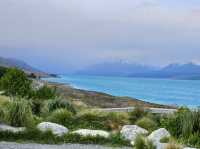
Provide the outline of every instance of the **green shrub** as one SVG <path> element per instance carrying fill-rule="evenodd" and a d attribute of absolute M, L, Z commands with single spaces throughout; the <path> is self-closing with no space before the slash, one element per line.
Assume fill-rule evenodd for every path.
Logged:
<path fill-rule="evenodd" d="M 123 146 L 130 146 L 130 142 L 122 137 L 120 133 L 118 132 L 119 133 L 115 133 L 111 134 L 110 139 L 111 140 L 110 143 L 114 145 L 117 144 Z"/>
<path fill-rule="evenodd" d="M 5 108 L 5 119 L 7 123 L 13 126 L 20 127 L 24 126 L 28 126 L 28 127 L 34 124 L 33 117 L 30 104 L 29 102 L 23 99 L 17 99 L 15 100 L 14 100 L 10 102 L 9 103 Z"/>
<path fill-rule="evenodd" d="M 10 68 L 4 75 L 1 79 L 0 81 L 1 87 L 6 93 L 8 95 L 13 97 L 14 96 L 24 97 L 28 97 L 31 90 L 31 80 L 29 80 L 24 72 L 18 69 L 14 68 Z"/>
<path fill-rule="evenodd" d="M 140 119 L 136 122 L 136 126 L 137 125 L 143 128 L 144 128 L 149 131 L 152 131 L 156 129 L 157 128 L 157 124 L 152 120 L 146 117 L 144 117 Z"/>
<path fill-rule="evenodd" d="M 191 146 L 198 148 L 196 147 L 200 148 L 200 134 L 195 133 L 195 134 L 189 136 L 189 138 L 183 143 L 185 143 L 190 146 L 193 145 Z"/>
<path fill-rule="evenodd" d="M 117 130 L 121 128 L 124 125 L 128 123 L 128 116 L 122 113 L 111 113 L 96 111 L 91 111 L 87 112 L 82 112 L 76 116 L 74 120 L 74 124 L 75 128 L 81 128 L 92 129 L 96 129 L 109 130 L 107 131 L 113 130 Z"/>
<path fill-rule="evenodd" d="M 73 121 L 73 114 L 65 109 L 58 109 L 54 111 L 53 111 L 49 117 L 46 119 L 49 121 L 63 125 L 67 127 L 72 125 Z"/>
<path fill-rule="evenodd" d="M 67 100 L 59 99 L 54 99 L 56 100 L 51 100 L 49 101 L 47 107 L 48 105 L 49 112 L 51 112 L 57 109 L 63 108 L 66 109 L 74 114 L 76 114 L 76 111 L 73 105 L 68 102 Z"/>
<path fill-rule="evenodd" d="M 147 115 L 149 113 L 145 111 L 144 108 L 140 107 L 141 106 L 136 106 L 134 110 L 133 111 L 129 113 L 129 117 L 131 118 L 129 118 L 131 123 L 133 124 L 139 119 Z"/>
<path fill-rule="evenodd" d="M 135 140 L 134 145 L 134 149 L 156 149 L 156 146 L 152 143 L 154 142 L 150 141 L 144 137 L 140 135 L 138 135 Z"/>
<path fill-rule="evenodd" d="M 34 99 L 41 99 L 45 100 L 50 99 L 54 99 L 56 96 L 56 89 L 53 89 L 45 85 L 46 86 L 44 86 L 38 90 L 33 93 L 35 94 L 32 95 Z"/>
<path fill-rule="evenodd" d="M 44 106 L 45 106 L 44 101 L 38 99 L 35 99 L 31 100 L 31 107 L 33 114 L 40 116 L 41 116 Z"/>
<path fill-rule="evenodd" d="M 200 109 L 199 109 L 192 111 L 186 108 L 181 108 L 175 113 L 163 118 L 161 122 L 162 123 L 162 127 L 164 127 L 169 130 L 171 134 L 177 138 L 182 140 L 182 142 L 187 143 L 194 146 L 200 147 L 200 143 L 199 139 L 195 139 L 198 138 L 200 135 Z"/>

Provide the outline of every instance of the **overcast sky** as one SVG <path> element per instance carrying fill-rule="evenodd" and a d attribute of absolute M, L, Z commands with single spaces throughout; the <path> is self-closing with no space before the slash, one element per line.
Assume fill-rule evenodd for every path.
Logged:
<path fill-rule="evenodd" d="M 0 0 L 0 56 L 8 57 L 12 57 L 24 60 L 30 64 L 43 70 L 54 72 L 67 72 L 68 70 L 79 69 L 89 65 L 106 61 L 121 60 L 145 64 L 158 65 L 165 65 L 169 63 L 178 62 L 184 63 L 191 61 L 200 63 L 200 0 Z"/>

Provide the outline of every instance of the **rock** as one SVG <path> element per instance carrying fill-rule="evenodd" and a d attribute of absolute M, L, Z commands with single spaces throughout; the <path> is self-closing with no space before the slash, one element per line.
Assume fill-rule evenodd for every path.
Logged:
<path fill-rule="evenodd" d="M 13 133 L 17 133 L 25 131 L 26 128 L 24 127 L 13 127 L 8 125 L 2 124 L 0 124 L 0 131 L 8 131 Z"/>
<path fill-rule="evenodd" d="M 37 127 L 40 131 L 45 132 L 51 130 L 54 135 L 61 136 L 67 133 L 68 133 L 69 130 L 65 127 L 61 125 L 55 123 L 47 122 L 43 122 L 39 124 L 38 123 Z"/>
<path fill-rule="evenodd" d="M 134 141 L 137 136 L 137 135 L 142 134 L 148 134 L 148 131 L 136 125 L 127 125 L 123 126 L 123 127 L 120 133 L 121 133 L 122 136 L 127 140 L 132 141 L 131 143 L 135 144 L 134 143 Z"/>
<path fill-rule="evenodd" d="M 80 129 L 76 131 L 71 132 L 77 134 L 78 134 L 82 136 L 86 136 L 84 137 L 89 136 L 94 136 L 94 137 L 98 136 L 106 138 L 108 138 L 110 134 L 108 132 L 100 130 L 94 130 L 84 129 Z"/>
<path fill-rule="evenodd" d="M 165 137 L 170 137 L 171 136 L 169 132 L 164 128 L 160 128 L 160 129 L 153 131 L 148 137 L 149 140 L 154 141 L 152 142 L 160 143 L 160 140 Z"/>

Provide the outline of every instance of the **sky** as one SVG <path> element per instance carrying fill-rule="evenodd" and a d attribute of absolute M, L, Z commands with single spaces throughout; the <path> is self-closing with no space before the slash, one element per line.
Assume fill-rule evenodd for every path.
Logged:
<path fill-rule="evenodd" d="M 36 67 L 48 72 L 65 73 L 81 69 L 93 64 L 105 62 L 122 60 L 131 63 L 136 63 L 160 66 L 166 65 L 170 63 L 182 63 L 193 62 L 200 63 L 200 0 L 0 0 L 0 56 L 21 59 Z"/>

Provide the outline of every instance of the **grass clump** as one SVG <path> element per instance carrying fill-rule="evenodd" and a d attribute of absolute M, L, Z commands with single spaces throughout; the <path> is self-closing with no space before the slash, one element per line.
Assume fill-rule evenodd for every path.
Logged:
<path fill-rule="evenodd" d="M 53 100 L 49 100 L 48 105 L 47 104 L 49 112 L 51 112 L 57 109 L 64 108 L 62 109 L 66 109 L 74 114 L 76 114 L 76 111 L 73 105 L 66 100 L 60 99 L 57 99 Z"/>
<path fill-rule="evenodd" d="M 144 117 L 140 119 L 136 122 L 136 126 L 137 125 L 149 131 L 152 131 L 156 129 L 157 127 L 157 125 L 154 121 L 147 117 Z"/>
<path fill-rule="evenodd" d="M 171 143 L 167 145 L 165 149 L 183 149 L 183 147 L 180 147 L 182 146 L 175 144 L 177 143 Z"/>
<path fill-rule="evenodd" d="M 134 110 L 133 111 L 129 113 L 129 119 L 132 124 L 133 124 L 139 119 L 140 119 L 148 114 L 149 113 L 145 111 L 145 109 L 140 106 L 136 106 Z"/>
<path fill-rule="evenodd" d="M 81 112 L 80 114 L 76 115 L 74 121 L 73 126 L 74 124 L 75 128 L 95 129 L 106 130 L 108 131 L 113 130 L 117 130 L 121 128 L 124 124 L 127 124 L 128 118 L 126 114 L 121 113 L 112 113 L 96 111 L 90 111 L 88 112 Z"/>
<path fill-rule="evenodd" d="M 156 147 L 153 143 L 153 142 L 147 139 L 143 136 L 142 135 L 138 135 L 135 140 L 134 145 L 134 147 L 132 148 L 137 149 L 156 149 Z"/>
<path fill-rule="evenodd" d="M 47 119 L 48 121 L 63 125 L 67 127 L 71 125 L 72 125 L 73 118 L 73 114 L 65 109 L 58 109 L 54 111 L 53 111 L 49 117 Z"/>
<path fill-rule="evenodd" d="M 34 124 L 34 122 L 31 108 L 30 104 L 27 100 L 21 99 L 15 99 L 8 103 L 8 105 L 4 108 L 5 112 L 5 116 L 4 118 L 6 122 L 12 126 L 21 127 L 25 126 L 29 127 Z"/>
<path fill-rule="evenodd" d="M 171 134 L 175 137 L 179 139 L 184 143 L 188 145 L 190 145 L 192 144 L 193 146 L 200 147 L 200 139 L 197 138 L 200 138 L 200 109 L 199 109 L 192 111 L 186 108 L 180 108 L 177 112 L 164 118 L 162 121 L 162 126 L 169 130 Z"/>

